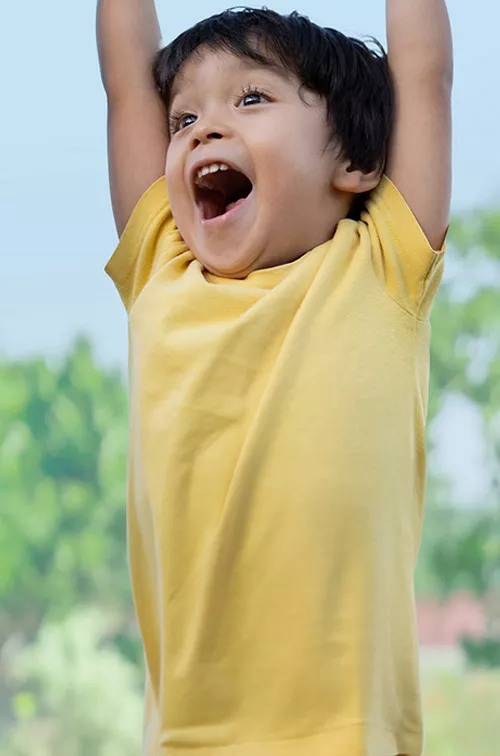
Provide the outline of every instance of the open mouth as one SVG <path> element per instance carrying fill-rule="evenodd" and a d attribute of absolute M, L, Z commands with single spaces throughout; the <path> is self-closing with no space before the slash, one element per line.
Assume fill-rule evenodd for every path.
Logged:
<path fill-rule="evenodd" d="M 203 220 L 209 220 L 224 215 L 249 196 L 253 188 L 253 184 L 245 174 L 234 169 L 223 163 L 213 163 L 198 170 L 194 178 L 195 200 Z"/>

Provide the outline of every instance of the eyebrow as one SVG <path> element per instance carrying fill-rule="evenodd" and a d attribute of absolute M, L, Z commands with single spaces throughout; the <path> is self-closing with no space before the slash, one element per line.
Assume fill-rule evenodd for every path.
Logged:
<path fill-rule="evenodd" d="M 182 87 L 183 82 L 185 81 L 185 76 L 181 73 L 183 72 L 179 72 L 175 75 L 170 93 L 169 102 L 169 106 L 170 108 L 175 97 L 179 94 Z"/>
<path fill-rule="evenodd" d="M 293 77 L 291 73 L 277 63 L 272 63 L 266 64 L 260 63 L 249 58 L 238 58 L 242 72 L 269 71 L 273 73 L 286 82 L 290 82 Z M 175 76 L 172 86 L 169 99 L 169 111 L 171 110 L 174 99 L 180 94 L 184 84 L 189 83 L 190 79 L 186 79 L 181 70 Z"/>

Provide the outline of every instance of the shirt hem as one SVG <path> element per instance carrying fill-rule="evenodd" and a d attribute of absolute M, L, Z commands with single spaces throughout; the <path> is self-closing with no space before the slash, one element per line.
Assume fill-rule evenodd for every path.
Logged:
<path fill-rule="evenodd" d="M 205 745 L 193 742 L 173 743 L 174 738 L 164 737 L 157 753 L 151 752 L 144 756 L 185 756 L 186 751 L 196 752 L 205 756 L 267 756 L 421 756 L 423 751 L 423 730 L 398 732 L 364 724 L 354 726 L 346 726 L 314 733 L 273 740 L 263 740 Z"/>

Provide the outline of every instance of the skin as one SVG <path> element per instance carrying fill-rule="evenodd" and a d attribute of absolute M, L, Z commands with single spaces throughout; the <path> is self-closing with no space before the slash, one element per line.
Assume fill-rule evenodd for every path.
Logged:
<path fill-rule="evenodd" d="M 372 190 L 381 176 L 349 170 L 349 163 L 339 157 L 339 150 L 331 142 L 331 133 L 327 124 L 325 103 L 317 96 L 301 88 L 298 80 L 288 74 L 227 53 L 201 50 L 184 65 L 174 84 L 170 110 L 171 138 L 167 153 L 166 178 L 173 214 L 181 234 L 197 259 L 210 273 L 227 278 L 245 278 L 251 271 L 290 263 L 315 247 L 332 238 L 338 224 L 348 213 L 354 194 Z M 241 208 L 224 222 L 205 224 L 195 198 L 192 169 L 200 162 L 225 162 L 245 173 L 253 183 L 253 191 Z"/>

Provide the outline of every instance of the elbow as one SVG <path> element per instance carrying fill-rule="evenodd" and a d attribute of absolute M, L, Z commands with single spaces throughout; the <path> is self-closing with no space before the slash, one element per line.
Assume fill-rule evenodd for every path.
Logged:
<path fill-rule="evenodd" d="M 408 83 L 431 86 L 445 93 L 452 91 L 454 80 L 454 66 L 453 45 L 451 37 L 443 43 L 432 45 L 428 42 L 424 45 L 406 46 L 405 50 L 391 51 L 389 47 L 389 63 L 395 83 Z"/>
<path fill-rule="evenodd" d="M 432 90 L 444 96 L 451 96 L 454 82 L 454 70 L 453 59 L 432 59 L 431 56 L 423 55 L 424 63 L 420 62 L 414 65 L 401 67 L 397 70 L 392 69 L 393 79 L 397 91 L 408 87 L 417 88 L 421 90 Z"/>
<path fill-rule="evenodd" d="M 452 90 L 454 81 L 454 63 L 452 50 L 450 49 L 449 54 L 447 54 L 435 61 L 433 65 L 429 65 L 428 77 L 436 83 L 443 91 Z"/>
<path fill-rule="evenodd" d="M 451 97 L 454 81 L 454 71 L 453 64 L 438 67 L 434 70 L 431 70 L 426 79 L 428 85 L 445 97 Z"/>
<path fill-rule="evenodd" d="M 454 62 L 452 45 L 450 40 L 450 45 L 443 50 L 434 58 L 429 54 L 427 64 L 423 68 L 423 76 L 440 88 L 443 93 L 452 91 L 454 80 Z"/>

